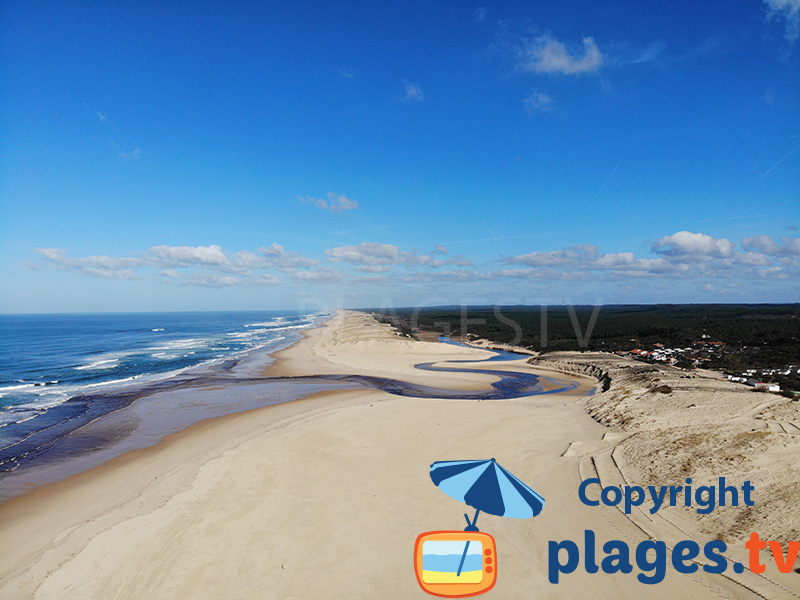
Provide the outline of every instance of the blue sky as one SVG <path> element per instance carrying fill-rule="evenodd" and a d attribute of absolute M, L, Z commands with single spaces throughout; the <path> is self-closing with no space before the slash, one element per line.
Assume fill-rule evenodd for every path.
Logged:
<path fill-rule="evenodd" d="M 459 303 L 518 303 L 793 302 L 800 293 L 800 0 L 728 0 L 717 2 L 349 2 L 197 2 L 2 2 L 0 96 L 2 143 L 0 147 L 0 312 L 292 309 Z"/>

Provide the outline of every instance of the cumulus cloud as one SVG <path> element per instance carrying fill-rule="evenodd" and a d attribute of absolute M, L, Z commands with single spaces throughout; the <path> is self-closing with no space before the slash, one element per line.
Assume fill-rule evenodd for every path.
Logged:
<path fill-rule="evenodd" d="M 241 285 L 242 281 L 239 277 L 222 275 L 215 273 L 193 273 L 182 279 L 179 284 L 183 286 L 193 286 L 213 288 L 218 288 L 236 286 Z"/>
<path fill-rule="evenodd" d="M 438 245 L 427 251 L 417 249 L 403 250 L 392 244 L 373 242 L 330 248 L 325 251 L 330 267 L 275 243 L 251 251 L 226 252 L 220 245 L 196 246 L 159 245 L 130 256 L 114 257 L 103 255 L 72 258 L 65 249 L 41 248 L 35 250 L 41 261 L 27 266 L 37 269 L 50 268 L 98 278 L 128 280 L 151 280 L 173 285 L 213 288 L 280 285 L 285 282 L 275 272 L 285 273 L 289 282 L 305 287 L 320 284 L 396 285 L 411 284 L 437 291 L 441 285 L 467 286 L 472 284 L 518 280 L 544 285 L 548 282 L 607 282 L 623 289 L 644 280 L 663 285 L 672 280 L 695 281 L 730 288 L 735 282 L 749 280 L 768 282 L 800 280 L 800 237 L 783 237 L 776 239 L 766 234 L 743 238 L 739 251 L 732 241 L 698 232 L 680 231 L 661 238 L 651 246 L 651 256 L 638 256 L 633 251 L 603 252 L 594 244 L 581 244 L 557 250 L 544 249 L 498 259 L 493 268 L 490 263 L 477 267 L 463 255 L 452 256 L 446 247 Z"/>
<path fill-rule="evenodd" d="M 325 267 L 320 267 L 311 271 L 297 271 L 290 274 L 290 277 L 295 280 L 300 281 L 322 283 L 336 283 L 345 280 L 345 275 L 339 271 Z"/>
<path fill-rule="evenodd" d="M 269 273 L 266 273 L 252 279 L 251 282 L 254 285 L 279 285 L 283 283 L 281 279 Z"/>
<path fill-rule="evenodd" d="M 105 256 L 93 256 L 82 258 L 72 258 L 64 249 L 42 248 L 33 250 L 43 258 L 43 263 L 29 265 L 33 268 L 49 267 L 64 271 L 72 271 L 95 277 L 123 279 L 152 279 L 184 286 L 216 287 L 276 285 L 283 283 L 280 278 L 265 270 L 272 269 L 288 272 L 317 265 L 320 261 L 307 258 L 296 252 L 286 251 L 283 246 L 274 243 L 268 247 L 261 247 L 257 253 L 246 250 L 231 254 L 225 252 L 219 245 L 201 246 L 179 246 L 157 245 L 135 256 L 116 258 Z"/>
<path fill-rule="evenodd" d="M 95 277 L 130 280 L 137 278 L 134 269 L 145 263 L 142 259 L 130 257 L 116 258 L 105 256 L 93 256 L 82 258 L 75 258 L 69 257 L 67 251 L 63 249 L 43 248 L 38 248 L 33 251 L 42 256 L 50 266 L 62 271 L 74 271 Z"/>
<path fill-rule="evenodd" d="M 728 259 L 733 253 L 733 244 L 725 240 L 717 240 L 703 234 L 682 235 L 689 232 L 680 232 L 663 238 L 654 246 L 653 251 L 661 256 L 657 258 L 641 258 L 630 252 L 600 253 L 596 245 L 584 244 L 556 251 L 539 251 L 526 254 L 501 258 L 500 263 L 512 265 L 525 265 L 531 269 L 504 270 L 497 274 L 504 277 L 530 277 L 563 278 L 563 274 L 570 274 L 596 272 L 605 273 L 604 277 L 611 278 L 621 276 L 638 278 L 651 276 L 684 275 L 695 269 L 698 273 L 703 268 L 702 261 L 712 261 L 716 269 L 730 269 L 734 264 Z M 755 256 L 745 259 L 755 261 Z"/>
<path fill-rule="evenodd" d="M 325 198 L 316 198 L 309 196 L 300 197 L 301 202 L 315 206 L 334 213 L 338 213 L 344 211 L 358 209 L 360 204 L 355 200 L 348 199 L 344 194 L 337 194 L 333 192 L 328 192 Z"/>
<path fill-rule="evenodd" d="M 280 285 L 284 281 L 270 274 L 264 274 L 256 277 L 225 275 L 219 273 L 207 272 L 192 273 L 175 280 L 170 280 L 170 283 L 174 283 L 183 287 L 189 286 L 213 288 L 234 287 L 252 287 L 268 285 Z"/>
<path fill-rule="evenodd" d="M 786 24 L 785 37 L 788 42 L 793 43 L 797 41 L 800 36 L 800 0 L 763 0 L 768 8 L 768 18 L 781 18 L 785 20 Z"/>
<path fill-rule="evenodd" d="M 746 250 L 751 250 L 772 256 L 800 256 L 800 238 L 782 237 L 781 244 L 776 243 L 773 238 L 767 235 L 758 235 L 758 236 L 742 238 L 742 247 Z"/>
<path fill-rule="evenodd" d="M 394 264 L 400 253 L 399 248 L 395 245 L 375 243 L 364 243 L 357 245 L 345 246 L 328 249 L 325 252 L 331 262 L 347 262 L 355 264 L 372 265 L 387 265 Z"/>
<path fill-rule="evenodd" d="M 229 260 L 219 245 L 193 247 L 183 246 L 173 247 L 165 245 L 160 245 L 151 248 L 150 253 L 154 258 L 164 264 L 187 265 L 221 266 L 230 264 Z"/>
<path fill-rule="evenodd" d="M 780 253 L 781 249 L 769 235 L 758 235 L 758 236 L 742 238 L 742 247 L 747 250 L 754 250 L 771 255 L 776 255 Z"/>
<path fill-rule="evenodd" d="M 447 249 L 442 246 L 437 247 L 434 251 L 428 254 L 422 254 L 414 252 L 402 251 L 396 246 L 389 244 L 384 244 L 371 242 L 357 245 L 345 246 L 328 249 L 325 252 L 331 262 L 346 262 L 351 264 L 367 266 L 378 266 L 401 265 L 409 267 L 438 267 L 450 264 L 468 266 L 473 263 L 462 256 L 458 256 L 446 259 L 435 258 L 437 254 L 441 254 Z"/>
<path fill-rule="evenodd" d="M 723 238 L 715 238 L 706 234 L 683 231 L 663 237 L 650 248 L 657 258 L 638 257 L 632 252 L 601 253 L 595 245 L 585 244 L 554 251 L 539 251 L 499 259 L 501 264 L 522 267 L 497 270 L 491 273 L 498 278 L 539 279 L 558 280 L 583 279 L 624 283 L 646 278 L 655 279 L 714 279 L 725 282 L 728 288 L 741 279 L 755 277 L 778 280 L 790 277 L 792 273 L 800 274 L 800 238 L 782 238 L 780 244 L 768 236 L 756 236 L 742 240 L 743 252 L 737 252 L 733 243 Z"/>
<path fill-rule="evenodd" d="M 473 269 L 454 269 L 442 271 L 410 272 L 400 275 L 399 280 L 403 283 L 428 283 L 435 284 L 445 282 L 450 283 L 463 282 L 467 283 L 477 281 L 493 279 L 495 278 L 494 274 L 488 273 L 482 273 Z"/>
<path fill-rule="evenodd" d="M 597 246 L 585 244 L 557 251 L 548 251 L 532 252 L 524 255 L 520 255 L 502 259 L 502 262 L 509 264 L 521 264 L 540 267 L 545 266 L 554 266 L 570 264 L 580 261 L 585 262 L 587 259 L 596 257 L 598 252 Z"/>
<path fill-rule="evenodd" d="M 261 247 L 259 250 L 266 260 L 266 266 L 280 269 L 307 268 L 318 264 L 319 261 L 306 258 L 296 252 L 287 252 L 281 244 L 274 243 L 268 247 Z"/>
<path fill-rule="evenodd" d="M 664 236 L 653 245 L 653 251 L 662 254 L 673 257 L 707 256 L 721 258 L 726 258 L 732 256 L 735 245 L 725 238 L 718 239 L 705 234 L 682 231 L 668 236 Z"/>
<path fill-rule="evenodd" d="M 582 45 L 571 48 L 548 34 L 537 37 L 525 44 L 520 53 L 520 65 L 526 70 L 538 73 L 577 75 L 597 72 L 603 64 L 604 58 L 591 36 L 582 39 Z"/>
<path fill-rule="evenodd" d="M 771 265 L 770 259 L 764 254 L 756 252 L 747 252 L 736 256 L 736 260 L 739 264 L 751 266 L 766 266 Z"/>
<path fill-rule="evenodd" d="M 390 265 L 362 265 L 358 267 L 358 271 L 366 273 L 384 273 L 390 271 Z"/>
<path fill-rule="evenodd" d="M 491 274 L 496 278 L 527 279 L 537 279 L 555 281 L 568 281 L 585 280 L 593 278 L 590 274 L 584 271 L 579 271 L 563 270 L 552 268 L 525 268 L 521 269 L 502 269 Z"/>
<path fill-rule="evenodd" d="M 791 238 L 785 237 L 782 238 L 784 253 L 788 255 L 796 256 L 800 256 L 800 238 Z"/>
<path fill-rule="evenodd" d="M 413 83 L 407 81 L 404 83 L 405 89 L 405 99 L 411 101 L 423 101 L 424 95 L 422 89 L 417 85 Z"/>

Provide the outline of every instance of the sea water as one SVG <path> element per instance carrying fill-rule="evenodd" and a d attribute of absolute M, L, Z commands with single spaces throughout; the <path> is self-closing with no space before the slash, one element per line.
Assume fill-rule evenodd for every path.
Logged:
<path fill-rule="evenodd" d="M 87 405 L 78 399 L 91 396 L 98 414 L 115 407 L 110 404 L 124 397 L 124 390 L 164 381 L 239 361 L 245 356 L 264 355 L 289 345 L 298 339 L 302 330 L 320 324 L 327 315 L 271 312 L 215 312 L 116 314 L 0 315 L 0 460 L 19 457 L 10 448 L 24 448 L 26 440 L 35 438 L 50 439 L 44 432 L 68 433 L 83 422 L 77 416 L 85 416 Z M 103 397 L 107 398 L 108 406 L 102 407 Z"/>

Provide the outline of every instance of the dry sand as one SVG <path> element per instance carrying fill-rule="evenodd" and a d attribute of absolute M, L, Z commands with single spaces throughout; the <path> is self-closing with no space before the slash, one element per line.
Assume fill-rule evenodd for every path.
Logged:
<path fill-rule="evenodd" d="M 430 530 L 463 528 L 466 507 L 444 494 L 429 481 L 428 466 L 437 460 L 493 457 L 543 495 L 548 503 L 540 516 L 525 521 L 481 515 L 478 526 L 495 537 L 498 549 L 498 582 L 486 598 L 800 598 L 800 574 L 777 575 L 773 564 L 766 575 L 680 575 L 670 567 L 662 584 L 648 586 L 637 581 L 636 574 L 587 574 L 582 566 L 555 585 L 547 581 L 547 541 L 575 540 L 582 549 L 584 529 L 593 529 L 599 541 L 623 539 L 632 547 L 651 536 L 673 544 L 681 538 L 704 542 L 713 538 L 695 514 L 679 510 L 654 519 L 636 513 L 629 518 L 616 508 L 583 506 L 576 493 L 581 480 L 598 474 L 606 484 L 658 477 L 658 469 L 646 472 L 647 451 L 628 451 L 633 436 L 646 429 L 657 440 L 658 427 L 647 428 L 647 408 L 620 406 L 623 386 L 632 399 L 638 392 L 633 383 L 623 383 L 588 401 L 585 396 L 558 394 L 489 402 L 404 398 L 377 391 L 328 392 L 303 400 L 202 422 L 148 449 L 132 452 L 84 474 L 45 487 L 0 506 L 0 598 L 148 598 L 266 598 L 270 599 L 425 598 L 413 574 L 412 551 L 417 534 Z M 488 357 L 485 351 L 407 340 L 358 313 L 342 313 L 324 327 L 309 332 L 304 340 L 282 353 L 270 374 L 360 373 L 393 377 L 441 386 L 484 390 L 493 378 L 476 374 L 452 375 L 413 370 L 415 362 Z M 756 489 L 786 466 L 762 463 L 750 474 Z M 682 416 L 686 407 L 679 403 L 670 409 L 659 407 L 688 428 L 693 424 Z M 504 364 L 503 368 L 534 368 L 523 360 Z M 668 469 L 657 484 L 677 483 Z M 595 381 L 582 378 L 580 391 L 591 388 Z M 757 506 L 766 527 L 772 516 Z M 732 471 L 731 481 L 741 485 L 739 472 Z M 623 413 L 642 409 L 628 422 Z M 796 457 L 797 443 L 784 447 Z"/>

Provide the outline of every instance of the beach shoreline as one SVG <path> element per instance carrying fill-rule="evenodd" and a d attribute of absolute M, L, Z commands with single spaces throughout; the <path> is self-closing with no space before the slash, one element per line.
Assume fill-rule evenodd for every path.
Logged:
<path fill-rule="evenodd" d="M 555 585 L 548 583 L 546 540 L 582 539 L 585 528 L 595 530 L 598 539 L 626 539 L 632 544 L 653 536 L 673 542 L 681 536 L 701 542 L 709 536 L 681 511 L 671 511 L 672 522 L 640 523 L 614 508 L 585 506 L 576 494 L 581 480 L 598 475 L 605 483 L 639 477 L 635 466 L 614 463 L 614 451 L 632 432 L 609 427 L 587 413 L 587 405 L 607 400 L 604 395 L 555 394 L 497 401 L 443 400 L 397 396 L 373 389 L 320 392 L 307 398 L 199 422 L 149 448 L 135 450 L 84 473 L 40 488 L 0 506 L 0 592 L 14 598 L 190 598 L 249 597 L 300 598 L 424 597 L 414 578 L 411 553 L 415 536 L 427 530 L 463 528 L 463 505 L 445 496 L 430 481 L 427 468 L 433 461 L 494 457 L 545 496 L 549 506 L 539 518 L 522 521 L 484 515 L 479 526 L 496 538 L 504 565 L 493 594 L 501 598 L 568 597 L 589 593 L 598 598 L 631 595 L 643 598 L 706 597 L 754 598 L 798 595 L 797 573 L 762 581 L 747 572 L 741 577 L 700 574 L 691 577 L 670 571 L 661 585 L 644 586 L 632 575 L 592 575 L 579 569 Z M 496 378 L 476 373 L 433 373 L 416 370 L 413 365 L 430 360 L 485 360 L 487 351 L 402 339 L 361 313 L 341 313 L 321 327 L 304 332 L 303 340 L 280 352 L 266 373 L 274 376 L 355 372 L 483 390 Z M 581 385 L 591 389 L 595 380 L 575 375 Z M 507 363 L 498 369 L 532 368 Z"/>
<path fill-rule="evenodd" d="M 224 398 L 225 388 L 244 383 L 272 362 L 271 355 L 301 338 L 299 329 L 317 325 L 325 314 L 295 315 L 270 311 L 215 314 L 136 314 L 110 318 L 99 315 L 84 315 L 49 318 L 21 317 L 20 322 L 8 326 L 9 346 L 24 344 L 23 334 L 32 336 L 31 347 L 19 357 L 18 365 L 4 370 L 4 380 L 19 384 L 3 387 L 0 429 L 0 503 L 27 490 L 32 482 L 18 483 L 33 474 L 44 484 L 98 465 L 123 452 L 152 445 L 164 436 L 202 419 L 256 407 L 240 393 Z M 192 402 L 182 410 L 178 407 L 187 392 L 202 401 Z"/>

